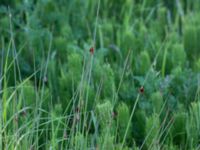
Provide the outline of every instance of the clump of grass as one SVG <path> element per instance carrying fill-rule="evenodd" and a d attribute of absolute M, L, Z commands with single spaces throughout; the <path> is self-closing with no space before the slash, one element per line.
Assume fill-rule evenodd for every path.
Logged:
<path fill-rule="evenodd" d="M 90 0 L 84 1 L 66 1 L 62 0 L 56 1 L 51 0 L 45 1 L 2 1 L 0 9 L 0 30 L 1 34 L 0 55 L 0 149 L 81 149 L 122 150 L 137 149 L 199 149 L 199 90 L 199 37 L 199 3 L 195 1 L 186 2 L 182 1 L 167 2 L 163 0 L 155 1 L 142 1 L 121 0 L 117 2 L 105 0 L 94 1 Z"/>

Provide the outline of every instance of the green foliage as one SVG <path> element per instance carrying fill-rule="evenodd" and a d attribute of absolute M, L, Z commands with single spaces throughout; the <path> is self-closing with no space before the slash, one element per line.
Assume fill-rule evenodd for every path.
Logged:
<path fill-rule="evenodd" d="M 199 51 L 200 47 L 200 45 L 198 41 L 199 37 L 200 29 L 200 23 L 198 17 L 199 19 L 199 13 L 196 13 L 192 18 L 191 15 L 188 15 L 186 18 L 184 30 L 184 46 L 188 56 L 189 56 L 190 59 L 195 59 L 199 57 L 200 55 Z"/>
<path fill-rule="evenodd" d="M 146 139 L 147 137 L 146 143 L 147 147 L 152 146 L 154 148 L 156 148 L 157 142 L 159 142 L 159 137 L 158 139 L 159 135 L 160 127 L 160 122 L 159 115 L 155 114 L 153 114 L 153 115 L 147 118 L 146 121 L 145 129 Z"/>
<path fill-rule="evenodd" d="M 197 72 L 199 72 L 200 70 L 200 58 L 195 62 L 194 66 L 194 70 Z"/>
<path fill-rule="evenodd" d="M 43 78 L 43 81 L 47 83 L 48 81 L 49 85 L 49 88 L 53 94 L 52 94 L 54 98 L 58 97 L 58 80 L 56 80 L 54 79 L 58 77 L 57 76 L 58 68 L 56 66 L 57 64 L 55 60 L 54 61 L 55 57 L 54 57 L 50 60 L 48 68 L 48 76 Z"/>
<path fill-rule="evenodd" d="M 112 98 L 115 94 L 116 89 L 114 79 L 114 74 L 112 68 L 111 69 L 110 65 L 104 65 L 103 68 L 103 80 L 102 78 L 103 82 L 102 93 L 105 98 Z"/>
<path fill-rule="evenodd" d="M 48 25 L 54 23 L 56 21 L 58 21 L 59 17 L 58 12 L 58 8 L 55 6 L 57 6 L 54 1 L 50 0 L 46 0 L 48 1 L 42 1 L 38 3 L 40 4 L 37 14 L 38 12 L 39 17 L 41 18 L 43 22 L 41 22 L 45 25 Z"/>
<path fill-rule="evenodd" d="M 132 30 L 130 29 L 126 29 L 128 30 L 122 31 L 124 32 L 123 35 L 121 35 L 119 36 L 123 38 L 121 39 L 120 40 L 119 46 L 120 44 L 124 47 L 123 48 L 122 52 L 124 57 L 126 57 L 128 53 L 129 50 L 133 48 L 136 49 L 136 48 L 133 47 L 137 47 L 138 48 L 140 46 L 139 41 L 140 43 L 140 41 L 136 39 L 134 34 Z M 137 41 L 138 43 L 136 43 Z"/>
<path fill-rule="evenodd" d="M 189 144 L 189 148 L 195 147 L 199 144 L 198 143 L 200 136 L 200 120 L 199 122 L 200 116 L 200 103 L 198 102 L 193 102 L 191 105 L 189 113 L 187 120 L 186 128 L 187 132 L 187 140 Z M 193 138 L 190 138 L 191 137 Z"/>
<path fill-rule="evenodd" d="M 100 25 L 100 29 L 99 30 L 100 34 L 101 44 L 100 42 L 101 47 L 107 47 L 113 43 L 113 31 L 114 31 L 112 22 L 110 21 L 106 21 L 101 24 L 103 25 Z"/>
<path fill-rule="evenodd" d="M 9 29 L 10 24 L 9 19 L 9 17 L 7 16 L 5 16 L 0 19 L 1 28 L 0 26 L 0 30 L 3 34 L 3 32 L 7 32 Z"/>
<path fill-rule="evenodd" d="M 110 65 L 108 64 L 103 64 L 101 67 L 101 64 L 96 64 L 95 68 L 94 69 L 94 73 L 95 85 L 97 86 L 101 85 L 102 86 L 101 89 L 101 93 L 103 98 L 106 98 L 113 99 L 114 96 L 116 91 L 115 82 L 115 77 L 112 69 Z"/>
<path fill-rule="evenodd" d="M 54 112 L 56 116 L 62 115 L 62 108 L 61 104 L 56 104 L 55 107 L 54 111 L 55 110 Z"/>
<path fill-rule="evenodd" d="M 78 150 L 86 149 L 87 148 L 87 144 L 83 134 L 79 133 L 76 133 L 75 137 L 74 138 L 74 148 Z"/>
<path fill-rule="evenodd" d="M 34 107 L 36 103 L 36 94 L 35 89 L 33 84 L 29 79 L 27 82 L 26 80 L 24 84 L 20 86 L 20 99 L 22 99 L 24 103 L 25 106 Z"/>
<path fill-rule="evenodd" d="M 73 53 L 69 55 L 67 59 L 68 60 L 67 67 L 68 73 L 70 77 L 71 75 L 71 80 L 72 78 L 75 83 L 76 81 L 75 86 L 78 82 L 79 80 L 80 82 L 80 79 L 82 71 L 82 58 L 79 54 L 75 53 Z"/>
<path fill-rule="evenodd" d="M 82 68 L 82 58 L 79 54 L 75 53 L 71 53 L 67 58 L 68 62 L 66 66 L 66 69 L 61 71 L 61 77 L 59 77 L 59 94 L 62 104 L 62 105 L 65 109 L 71 103 L 71 99 L 75 91 L 77 90 L 81 80 Z"/>
<path fill-rule="evenodd" d="M 58 56 L 60 59 L 60 60 L 64 62 L 67 58 L 67 53 L 68 55 L 67 50 L 67 39 L 63 37 L 60 37 L 60 36 L 56 38 L 55 37 L 54 42 L 55 47 L 57 50 Z"/>
<path fill-rule="evenodd" d="M 136 92 L 136 88 L 134 84 L 135 84 L 132 78 L 130 76 L 126 78 L 125 78 L 120 88 L 119 93 L 120 100 L 122 100 L 126 102 L 127 103 L 132 103 L 132 99 L 133 100 L 135 95 L 137 91 Z M 127 90 L 128 89 L 130 90 Z"/>
<path fill-rule="evenodd" d="M 183 67 L 186 63 L 186 54 L 182 45 L 180 44 L 176 44 L 172 46 L 172 50 L 170 55 L 168 56 L 171 57 L 172 68 L 177 67 L 175 66 L 179 66 Z"/>
<path fill-rule="evenodd" d="M 114 137 L 108 134 L 106 134 L 104 135 L 99 137 L 99 139 L 97 147 L 99 149 L 105 149 L 114 150 L 115 149 L 114 146 Z"/>
<path fill-rule="evenodd" d="M 188 108 L 191 102 L 195 100 L 196 91 L 197 91 L 198 76 L 190 70 L 181 69 L 181 67 L 177 67 L 173 69 L 171 76 L 172 78 L 172 82 L 170 83 L 170 87 L 172 94 L 173 95 L 177 98 L 176 101 L 179 102 L 183 103 L 186 108 Z M 182 94 L 181 91 L 183 91 L 183 89 L 185 94 Z M 180 86 L 177 86 L 178 85 Z"/>
<path fill-rule="evenodd" d="M 134 137 L 137 143 L 142 143 L 142 142 L 145 137 L 145 129 L 146 119 L 146 115 L 144 111 L 142 110 L 137 110 L 135 113 L 135 115 L 132 122 L 134 131 L 133 130 L 134 134 Z"/>
<path fill-rule="evenodd" d="M 117 125 L 119 134 L 119 138 L 123 138 L 125 135 L 126 129 L 129 121 L 130 115 L 129 109 L 127 105 L 124 103 L 120 103 L 117 108 Z M 132 125 L 130 125 L 126 137 L 129 138 L 131 137 L 131 131 Z M 124 139 L 120 139 L 122 143 L 122 141 Z"/>
<path fill-rule="evenodd" d="M 105 101 L 105 102 L 101 104 L 97 104 L 96 107 L 96 111 L 100 126 L 101 126 L 103 130 L 107 128 L 109 125 L 110 124 L 112 123 L 112 110 L 113 110 L 111 102 L 108 100 Z"/>
<path fill-rule="evenodd" d="M 187 114 L 184 112 L 178 112 L 180 113 L 176 113 L 174 116 L 174 122 L 170 130 L 170 132 L 172 139 L 175 145 L 176 144 L 180 146 L 186 146 L 184 145 L 186 142 L 186 124 Z"/>
<path fill-rule="evenodd" d="M 64 70 L 61 74 L 61 77 L 58 78 L 59 88 L 59 92 L 58 90 L 59 97 L 62 103 L 62 105 L 65 109 L 70 103 L 70 99 L 72 98 L 72 94 L 73 88 L 72 90 L 73 85 L 71 85 L 72 83 L 71 84 L 69 77 L 68 79 L 68 75 L 66 78 L 66 74 L 67 74 Z"/>
<path fill-rule="evenodd" d="M 152 93 L 150 97 L 150 102 L 151 100 L 153 110 L 156 114 L 160 114 L 161 112 L 161 111 L 163 104 L 163 97 L 161 93 L 162 92 L 156 92 Z"/>
<path fill-rule="evenodd" d="M 83 98 L 84 102 L 83 102 L 87 108 L 88 111 L 90 111 L 94 109 L 95 99 L 95 92 L 93 88 L 87 84 L 88 83 L 83 82 L 82 89 L 81 89 L 83 92 L 84 93 L 80 96 L 82 100 Z M 87 106 L 86 104 L 87 102 Z"/>
<path fill-rule="evenodd" d="M 158 23 L 156 27 L 157 32 L 158 30 L 159 36 L 161 39 L 165 39 L 164 38 L 166 34 L 166 31 L 168 26 L 167 17 L 167 11 L 166 7 L 160 7 L 157 12 Z"/>
<path fill-rule="evenodd" d="M 147 51 L 142 51 L 139 56 L 137 60 L 136 72 L 141 75 L 144 75 L 148 72 L 151 65 L 151 61 L 149 55 Z"/>
<path fill-rule="evenodd" d="M 167 145 L 167 144 L 163 146 L 163 150 L 178 150 L 179 149 L 178 146 L 176 146 L 170 143 L 170 144 Z"/>
<path fill-rule="evenodd" d="M 196 45 L 195 47 L 197 38 L 196 35 L 197 37 L 196 33 L 196 29 L 191 25 L 189 25 L 185 27 L 184 32 L 184 46 L 186 50 L 188 56 L 191 57 L 196 55 L 192 55 L 192 54 L 196 54 Z"/>
<path fill-rule="evenodd" d="M 0 149 L 89 149 L 111 150 L 148 149 L 169 149 L 173 150 L 182 149 L 198 149 L 200 138 L 199 74 L 200 68 L 200 16 L 200 5 L 198 0 L 179 0 L 175 1 L 159 0 L 67 0 L 44 0 L 40 1 L 34 0 L 1 0 L 0 5 L 0 117 Z M 94 53 L 89 52 L 93 46 Z M 139 90 L 143 87 L 144 91 Z"/>
<path fill-rule="evenodd" d="M 101 130 L 101 134 L 98 139 L 98 143 L 97 147 L 101 149 L 114 149 L 114 138 L 113 134 L 115 130 L 114 120 L 113 120 L 112 116 L 112 112 L 113 110 L 111 102 L 109 100 L 105 100 L 105 102 L 101 104 L 97 104 L 96 106 L 96 110 L 97 118 L 98 119 Z"/>
<path fill-rule="evenodd" d="M 54 108 L 52 113 L 51 114 L 52 120 L 51 127 L 52 133 L 51 137 L 51 141 L 53 148 L 57 149 L 58 147 L 58 145 L 55 145 L 55 140 L 58 138 L 62 138 L 63 134 L 63 131 L 59 129 L 62 128 L 63 128 L 62 120 L 61 118 L 62 114 L 63 110 L 62 112 L 62 108 L 61 104 L 55 104 L 55 108 Z"/>

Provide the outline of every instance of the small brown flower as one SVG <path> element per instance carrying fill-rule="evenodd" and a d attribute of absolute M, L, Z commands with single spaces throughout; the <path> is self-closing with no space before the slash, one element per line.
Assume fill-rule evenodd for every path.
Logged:
<path fill-rule="evenodd" d="M 91 47 L 90 50 L 90 52 L 93 56 L 94 52 L 94 47 Z"/>
<path fill-rule="evenodd" d="M 144 87 L 142 85 L 139 90 L 142 95 L 144 92 Z"/>

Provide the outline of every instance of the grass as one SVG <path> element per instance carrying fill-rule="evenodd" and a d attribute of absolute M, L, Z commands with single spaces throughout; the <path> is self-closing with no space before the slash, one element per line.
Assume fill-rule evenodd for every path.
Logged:
<path fill-rule="evenodd" d="M 18 1 L 4 1 L 0 2 L 0 31 L 1 35 L 0 56 L 0 149 L 11 150 L 43 149 L 62 150 L 67 149 L 80 150 L 84 149 L 117 150 L 144 150 L 149 149 L 154 150 L 161 149 L 165 150 L 188 149 L 200 149 L 200 130 L 199 126 L 200 108 L 199 96 L 200 88 L 199 48 L 198 35 L 200 27 L 199 16 L 199 0 L 185 1 L 180 0 L 172 1 L 160 0 L 156 1 L 150 0 L 116 0 L 100 0 L 96 1 L 88 0 L 84 1 L 76 0 Z M 94 47 L 94 53 L 89 52 Z M 139 91 L 142 86 L 144 91 Z"/>

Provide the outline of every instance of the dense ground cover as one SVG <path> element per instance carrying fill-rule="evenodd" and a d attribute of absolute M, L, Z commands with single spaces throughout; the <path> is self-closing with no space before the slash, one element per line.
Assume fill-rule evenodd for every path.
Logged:
<path fill-rule="evenodd" d="M 184 149 L 193 150 L 200 149 L 200 23 L 200 0 L 82 0 L 0 0 L 0 7 L 0 142 L 0 150 L 25 150 L 46 149 L 101 150 L 127 150 L 132 149 L 173 150 Z"/>

